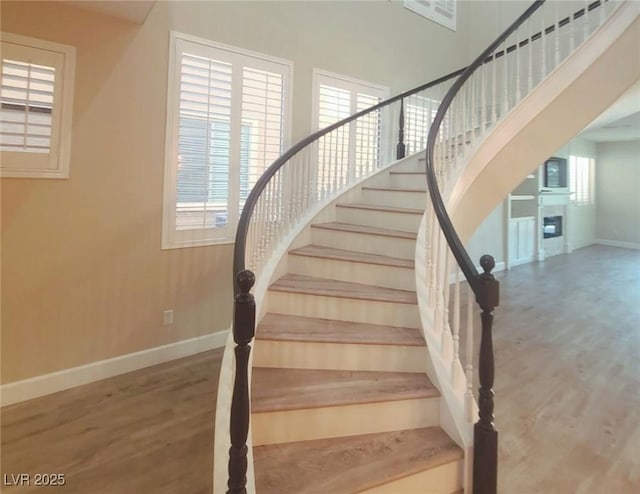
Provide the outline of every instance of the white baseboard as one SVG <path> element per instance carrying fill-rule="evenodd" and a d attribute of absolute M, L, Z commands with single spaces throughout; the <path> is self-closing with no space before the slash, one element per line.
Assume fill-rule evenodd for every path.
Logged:
<path fill-rule="evenodd" d="M 629 249 L 640 250 L 640 243 L 627 242 L 611 240 L 600 239 L 596 239 L 595 242 L 596 244 L 614 247 L 626 248 Z"/>
<path fill-rule="evenodd" d="M 225 330 L 140 351 L 71 368 L 19 381 L 8 383 L 0 386 L 0 406 L 9 405 L 118 375 L 216 348 L 224 347 L 229 330 Z"/>

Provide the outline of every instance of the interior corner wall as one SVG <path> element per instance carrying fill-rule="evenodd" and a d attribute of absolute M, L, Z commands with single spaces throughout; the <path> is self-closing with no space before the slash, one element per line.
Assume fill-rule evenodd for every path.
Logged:
<path fill-rule="evenodd" d="M 459 3 L 458 32 L 453 32 L 403 8 L 401 2 L 217 2 L 158 1 L 142 26 L 58 2 L 2 2 L 1 30 L 75 46 L 77 53 L 69 180 L 5 179 L 1 181 L 2 266 L 1 375 L 4 384 L 220 331 L 230 326 L 232 313 L 231 245 L 161 250 L 161 233 L 167 75 L 170 29 L 294 61 L 293 139 L 306 135 L 311 127 L 311 73 L 315 67 L 388 86 L 393 94 L 453 71 L 467 63 L 469 4 Z M 174 309 L 174 325 L 163 326 L 162 310 Z"/>
<path fill-rule="evenodd" d="M 596 185 L 596 233 L 597 239 L 616 245 L 640 248 L 640 141 L 634 141 L 597 143 Z"/>

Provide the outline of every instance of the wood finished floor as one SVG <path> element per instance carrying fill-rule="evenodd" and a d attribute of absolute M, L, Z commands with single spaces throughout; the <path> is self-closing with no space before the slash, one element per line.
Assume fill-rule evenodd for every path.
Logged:
<path fill-rule="evenodd" d="M 521 266 L 501 275 L 502 304 L 496 313 L 495 343 L 496 355 L 496 424 L 500 431 L 499 493 L 506 494 L 633 494 L 640 492 L 640 252 L 606 247 L 590 247 L 566 256 L 553 257 L 543 263 Z M 68 485 L 57 490 L 66 494 L 209 494 L 212 484 L 214 406 L 221 352 L 216 350 L 1 409 L 1 473 L 65 472 Z M 5 488 L 1 491 L 13 494 L 49 492 L 40 488 Z"/>

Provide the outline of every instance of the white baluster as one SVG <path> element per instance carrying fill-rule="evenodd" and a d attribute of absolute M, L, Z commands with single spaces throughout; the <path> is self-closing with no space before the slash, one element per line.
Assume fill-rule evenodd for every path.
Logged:
<path fill-rule="evenodd" d="M 443 338 L 442 334 L 445 330 L 443 322 L 443 314 L 444 310 L 443 303 L 443 292 L 445 263 L 443 257 L 443 253 L 446 248 L 446 241 L 440 229 L 438 229 L 438 241 L 437 264 L 436 298 L 436 308 L 434 316 L 434 319 L 436 334 Z"/>
<path fill-rule="evenodd" d="M 509 98 L 508 75 L 507 50 L 507 41 L 505 40 L 503 47 L 503 87 L 502 89 L 503 93 L 502 106 L 500 114 L 501 120 L 508 113 L 509 107 Z"/>
<path fill-rule="evenodd" d="M 465 362 L 466 386 L 466 404 L 467 418 L 469 422 L 474 422 L 474 410 L 475 412 L 473 393 L 473 357 L 474 339 L 473 318 L 474 312 L 473 308 L 474 302 L 474 294 L 469 285 L 468 287 L 467 318 L 466 351 Z"/>
<path fill-rule="evenodd" d="M 491 60 L 492 68 L 492 101 L 491 124 L 492 128 L 496 124 L 497 120 L 497 63 L 496 52 L 494 52 L 492 62 Z"/>
<path fill-rule="evenodd" d="M 467 155 L 466 135 L 467 129 L 467 98 L 464 86 L 459 93 L 460 97 L 461 111 L 460 139 L 461 153 L 461 157 L 463 162 Z"/>
<path fill-rule="evenodd" d="M 546 41 L 545 26 L 544 19 L 543 17 L 542 22 L 541 31 L 541 36 L 540 40 L 541 44 L 541 80 L 545 78 L 547 73 L 546 56 Z"/>
<path fill-rule="evenodd" d="M 528 65 L 527 88 L 529 93 L 533 87 L 533 40 L 531 31 L 533 28 L 533 23 L 529 23 L 529 28 L 528 51 Z"/>
<path fill-rule="evenodd" d="M 454 290 L 453 313 L 453 349 L 451 373 L 454 387 L 456 386 L 460 379 L 459 373 L 460 365 L 459 363 L 460 323 L 460 273 L 457 263 L 452 259 L 452 264 L 455 270 L 455 283 Z"/>
<path fill-rule="evenodd" d="M 514 105 L 518 103 L 521 99 L 521 84 L 520 79 L 521 81 L 520 74 L 520 51 L 518 30 L 517 29 L 515 34 L 516 38 L 515 48 L 516 47 L 515 53 L 516 63 L 516 70 L 515 74 L 516 82 L 516 89 Z"/>
<path fill-rule="evenodd" d="M 450 272 L 450 251 L 447 243 L 445 241 L 444 250 L 444 255 L 443 264 L 444 262 L 443 304 L 444 310 L 442 320 L 443 330 L 441 342 L 442 355 L 445 361 L 451 358 L 452 350 L 449 346 L 450 337 L 447 329 L 449 325 L 449 313 L 450 291 L 451 291 L 449 278 Z"/>
<path fill-rule="evenodd" d="M 569 54 L 573 53 L 573 52 L 575 48 L 575 23 L 574 14 L 570 13 L 569 17 L 569 21 L 570 21 L 568 26 L 570 35 L 570 41 L 569 46 L 570 46 L 569 50 Z"/>
<path fill-rule="evenodd" d="M 589 31 L 589 6 L 590 0 L 585 0 L 584 12 L 583 19 L 583 42 L 588 37 Z"/>
<path fill-rule="evenodd" d="M 486 117 L 487 119 L 486 110 L 486 64 L 483 63 L 480 67 L 481 75 L 481 96 L 480 100 L 481 110 L 481 115 L 480 138 L 482 138 L 486 131 Z"/>
<path fill-rule="evenodd" d="M 439 244 L 439 232 L 438 221 L 434 211 L 431 223 L 431 238 L 433 239 L 432 243 L 431 260 L 431 271 L 429 293 L 429 299 L 430 297 L 429 305 L 435 312 L 436 300 L 437 268 L 437 259 Z"/>
<path fill-rule="evenodd" d="M 554 31 L 555 47 L 554 54 L 555 52 L 554 59 L 554 67 L 558 66 L 560 62 L 560 22 L 559 5 L 556 1 L 555 8 L 555 16 Z"/>
<path fill-rule="evenodd" d="M 476 91 L 475 72 L 468 81 L 469 89 L 471 93 L 470 98 L 470 109 L 471 113 L 470 118 L 470 145 L 472 148 L 475 146 L 476 138 L 475 132 L 476 126 Z"/>

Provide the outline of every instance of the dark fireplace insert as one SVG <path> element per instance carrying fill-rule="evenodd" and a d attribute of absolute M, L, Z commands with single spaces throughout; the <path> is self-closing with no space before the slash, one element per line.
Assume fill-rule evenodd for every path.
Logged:
<path fill-rule="evenodd" d="M 548 238 L 559 237 L 563 235 L 562 226 L 562 216 L 551 216 L 543 218 L 543 234 L 544 238 Z"/>

